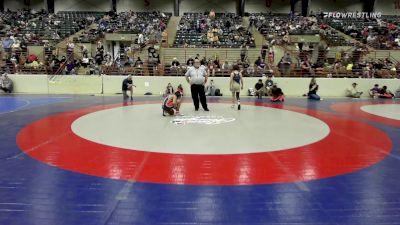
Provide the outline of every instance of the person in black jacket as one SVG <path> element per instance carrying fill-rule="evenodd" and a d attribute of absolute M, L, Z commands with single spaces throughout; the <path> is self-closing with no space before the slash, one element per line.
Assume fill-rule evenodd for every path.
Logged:
<path fill-rule="evenodd" d="M 261 99 L 264 94 L 264 85 L 262 79 L 259 79 L 257 83 L 255 85 L 255 89 L 257 98 L 260 99 Z"/>
<path fill-rule="evenodd" d="M 122 85 L 123 101 L 126 102 L 128 100 L 129 96 L 127 92 L 129 91 L 130 93 L 130 100 L 133 101 L 133 87 L 137 87 L 134 85 L 133 86 L 132 76 L 130 75 L 125 79 L 123 80 Z"/>

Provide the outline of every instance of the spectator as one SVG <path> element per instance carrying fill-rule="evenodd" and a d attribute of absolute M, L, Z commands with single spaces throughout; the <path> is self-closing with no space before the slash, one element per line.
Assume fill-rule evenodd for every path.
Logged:
<path fill-rule="evenodd" d="M 366 63 L 364 67 L 362 67 L 362 75 L 363 73 L 362 77 L 367 78 L 371 78 L 372 76 L 371 65 L 370 63 Z"/>
<path fill-rule="evenodd" d="M 29 67 L 32 67 L 34 69 L 38 69 L 42 64 L 37 60 L 32 61 L 29 65 L 31 66 Z"/>
<path fill-rule="evenodd" d="M 150 45 L 148 48 L 148 57 L 149 59 L 153 57 L 154 57 L 155 52 L 156 54 L 156 48 L 155 50 L 154 45 Z"/>
<path fill-rule="evenodd" d="M 189 67 L 193 67 L 194 63 L 194 59 L 190 56 L 189 57 L 186 64 L 188 68 Z"/>
<path fill-rule="evenodd" d="M 267 80 L 265 82 L 265 87 L 266 95 L 269 95 L 270 97 L 271 93 L 271 89 L 274 83 L 273 82 L 271 76 L 267 76 Z"/>
<path fill-rule="evenodd" d="M 87 67 L 89 64 L 89 59 L 85 54 L 84 57 L 83 56 L 81 64 L 84 68 L 88 68 Z"/>
<path fill-rule="evenodd" d="M 93 75 L 98 74 L 96 70 L 98 69 L 96 64 L 91 61 L 89 67 L 89 75 Z"/>
<path fill-rule="evenodd" d="M 104 50 L 104 48 L 103 44 L 101 40 L 100 39 L 97 43 L 97 50 L 99 51 Z"/>
<path fill-rule="evenodd" d="M 221 70 L 221 66 L 220 61 L 218 57 L 215 57 L 214 61 L 213 62 L 214 66 L 214 70 L 219 71 Z M 215 71 L 214 74 L 215 76 Z"/>
<path fill-rule="evenodd" d="M 209 17 L 213 19 L 215 18 L 216 14 L 214 9 L 211 9 L 209 13 Z"/>
<path fill-rule="evenodd" d="M 178 58 L 174 57 L 171 63 L 170 72 L 172 74 L 178 75 L 176 74 L 180 73 L 181 70 L 180 63 L 177 59 Z"/>
<path fill-rule="evenodd" d="M 65 71 L 67 75 L 71 75 L 75 74 L 75 65 L 73 61 L 69 61 L 65 67 Z"/>
<path fill-rule="evenodd" d="M 250 76 L 253 76 L 255 72 L 255 70 L 254 65 L 250 64 L 246 70 L 246 74 Z"/>
<path fill-rule="evenodd" d="M 317 92 L 319 88 L 319 86 L 316 82 L 316 79 L 314 78 L 312 78 L 309 85 L 309 90 L 307 94 L 308 98 L 308 99 L 315 100 L 322 100 L 318 94 L 317 96 Z"/>
<path fill-rule="evenodd" d="M 130 101 L 133 101 L 133 87 L 137 87 L 134 85 L 133 84 L 132 77 L 130 74 L 128 77 L 123 80 L 122 84 L 123 102 L 126 103 L 129 98 L 128 91 L 130 92 Z"/>
<path fill-rule="evenodd" d="M 168 40 L 168 34 L 166 30 L 163 31 L 161 37 L 162 35 L 162 43 L 166 43 Z"/>
<path fill-rule="evenodd" d="M 247 59 L 248 50 L 248 46 L 246 46 L 242 45 L 240 48 L 241 52 L 240 50 L 240 59 L 241 61 L 245 61 L 246 57 Z"/>
<path fill-rule="evenodd" d="M 264 85 L 262 81 L 262 79 L 259 79 L 257 83 L 255 85 L 255 94 L 259 100 L 260 99 L 261 99 L 264 94 Z"/>
<path fill-rule="evenodd" d="M 141 48 L 144 43 L 145 45 L 145 41 L 143 33 L 140 33 L 138 36 L 138 44 Z"/>
<path fill-rule="evenodd" d="M 308 59 L 308 57 L 305 57 L 305 59 L 302 63 L 301 66 L 302 76 L 311 76 L 312 72 L 311 67 L 311 65 Z"/>
<path fill-rule="evenodd" d="M 284 94 L 281 88 L 278 87 L 276 83 L 272 86 L 271 91 L 271 96 L 272 96 L 270 100 L 273 102 L 283 102 L 284 100 Z"/>
<path fill-rule="evenodd" d="M 210 80 L 210 84 L 206 87 L 206 96 L 216 96 L 216 86 L 214 85 L 214 81 L 212 80 Z"/>
<path fill-rule="evenodd" d="M 375 84 L 373 88 L 369 90 L 370 97 L 375 98 L 379 97 L 379 93 L 381 89 L 378 84 Z"/>
<path fill-rule="evenodd" d="M 333 70 L 337 78 L 339 76 L 339 72 L 340 74 L 342 70 L 343 71 L 345 68 L 340 60 L 338 61 L 336 61 L 333 67 Z"/>
<path fill-rule="evenodd" d="M 279 65 L 281 70 L 282 75 L 284 76 L 288 76 L 290 73 L 290 69 L 292 62 L 291 58 L 289 54 L 290 53 L 286 53 L 282 58 L 280 61 Z"/>
<path fill-rule="evenodd" d="M 226 60 L 222 65 L 222 69 L 226 71 L 227 70 L 231 70 L 232 68 L 232 64 L 231 64 Z"/>
<path fill-rule="evenodd" d="M 262 61 L 261 57 L 257 57 L 259 58 L 256 60 L 254 64 L 258 67 L 261 63 L 263 60 Z"/>
<path fill-rule="evenodd" d="M 275 54 L 273 49 L 272 46 L 269 50 L 268 57 L 268 62 L 270 65 L 274 64 L 274 58 Z"/>
<path fill-rule="evenodd" d="M 81 45 L 80 49 L 83 57 L 87 56 L 88 52 L 88 50 L 86 46 L 85 45 Z"/>
<path fill-rule="evenodd" d="M 11 36 L 10 36 L 6 38 L 2 41 L 2 45 L 5 51 L 5 52 L 10 53 L 11 53 L 12 49 L 12 45 L 14 44 L 14 41 Z"/>
<path fill-rule="evenodd" d="M 261 55 L 262 61 L 266 62 L 265 61 L 268 49 L 268 45 L 263 45 L 261 51 Z"/>
<path fill-rule="evenodd" d="M 181 92 L 182 96 L 184 95 L 184 90 L 182 84 L 179 84 L 177 88 L 177 91 Z"/>
<path fill-rule="evenodd" d="M 0 89 L 4 91 L 6 93 L 12 93 L 13 91 L 13 81 L 9 78 L 7 74 L 3 74 L 0 78 Z"/>
<path fill-rule="evenodd" d="M 349 62 L 346 67 L 347 74 L 351 74 L 353 72 L 353 68 L 354 64 L 351 62 Z"/>
<path fill-rule="evenodd" d="M 74 44 L 72 41 L 68 41 L 66 48 L 67 48 L 67 57 L 68 59 L 71 55 L 72 53 L 73 55 L 75 45 Z"/>
<path fill-rule="evenodd" d="M 388 91 L 387 86 L 384 86 L 380 89 L 379 94 L 379 98 L 394 98 L 394 94 L 389 90 Z"/>
<path fill-rule="evenodd" d="M 167 96 L 175 93 L 173 86 L 172 87 L 171 83 L 168 83 L 168 84 L 164 93 L 164 96 Z"/>
<path fill-rule="evenodd" d="M 217 64 L 216 66 L 215 61 L 212 61 L 210 58 L 208 62 L 207 61 L 205 62 L 204 63 L 205 66 L 208 66 L 208 74 L 210 74 L 210 72 L 212 76 L 215 76 L 216 68 Z"/>
<path fill-rule="evenodd" d="M 265 62 L 261 61 L 257 68 L 258 71 L 262 74 L 265 72 L 266 66 Z"/>
<path fill-rule="evenodd" d="M 160 58 L 158 53 L 153 53 L 152 57 L 149 58 L 148 65 L 150 75 L 156 75 L 156 73 L 158 70 L 158 66 L 160 63 Z"/>
<path fill-rule="evenodd" d="M 346 95 L 347 97 L 356 98 L 360 98 L 363 93 L 363 92 L 358 91 L 357 87 L 357 83 L 352 83 L 352 86 L 347 89 L 346 91 Z"/>
<path fill-rule="evenodd" d="M 140 68 L 143 66 L 143 62 L 139 56 L 134 65 L 134 66 Z"/>

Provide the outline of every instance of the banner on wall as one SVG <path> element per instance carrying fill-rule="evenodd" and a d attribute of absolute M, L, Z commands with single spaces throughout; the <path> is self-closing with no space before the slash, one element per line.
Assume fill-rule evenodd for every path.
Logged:
<path fill-rule="evenodd" d="M 374 19 L 379 18 L 383 15 L 382 14 L 381 12 L 324 12 L 324 18 L 344 19 L 348 18 L 357 19 L 361 19 L 359 18 L 366 19 Z"/>

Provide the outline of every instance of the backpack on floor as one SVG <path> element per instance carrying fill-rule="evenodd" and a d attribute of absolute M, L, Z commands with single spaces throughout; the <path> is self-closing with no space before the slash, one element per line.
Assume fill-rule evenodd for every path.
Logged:
<path fill-rule="evenodd" d="M 215 92 L 215 96 L 222 96 L 220 89 L 216 89 Z"/>
<path fill-rule="evenodd" d="M 253 88 L 249 88 L 248 91 L 248 96 L 255 96 L 255 90 Z"/>

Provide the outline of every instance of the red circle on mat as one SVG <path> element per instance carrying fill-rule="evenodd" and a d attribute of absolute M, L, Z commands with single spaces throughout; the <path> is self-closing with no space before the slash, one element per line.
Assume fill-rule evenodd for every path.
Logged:
<path fill-rule="evenodd" d="M 344 113 L 361 118 L 380 123 L 382 124 L 400 127 L 400 120 L 397 120 L 380 116 L 376 115 L 366 112 L 361 109 L 362 106 L 371 105 L 393 104 L 397 104 L 399 103 L 391 102 L 363 102 L 351 103 L 345 102 L 347 103 L 338 103 L 331 106 L 331 108 L 337 112 Z"/>
<path fill-rule="evenodd" d="M 382 160 L 391 151 L 392 145 L 391 141 L 385 133 L 370 125 L 363 123 L 334 116 L 330 113 L 297 107 L 274 104 L 255 103 L 260 107 L 272 107 L 306 114 L 322 120 L 330 127 L 330 133 L 326 138 L 312 144 L 280 151 L 258 153 L 223 155 L 201 155 L 179 154 L 156 153 L 137 150 L 131 150 L 103 145 L 86 140 L 74 134 L 71 129 L 71 124 L 81 116 L 97 111 L 122 106 L 118 105 L 97 106 L 61 113 L 47 117 L 32 123 L 21 130 L 17 136 L 17 144 L 24 152 L 33 158 L 48 164 L 67 170 L 85 174 L 109 178 L 144 182 L 172 184 L 215 185 L 245 185 L 279 183 L 297 182 L 325 178 L 352 172 L 368 167 Z M 138 104 L 149 104 L 155 102 L 143 102 Z"/>

